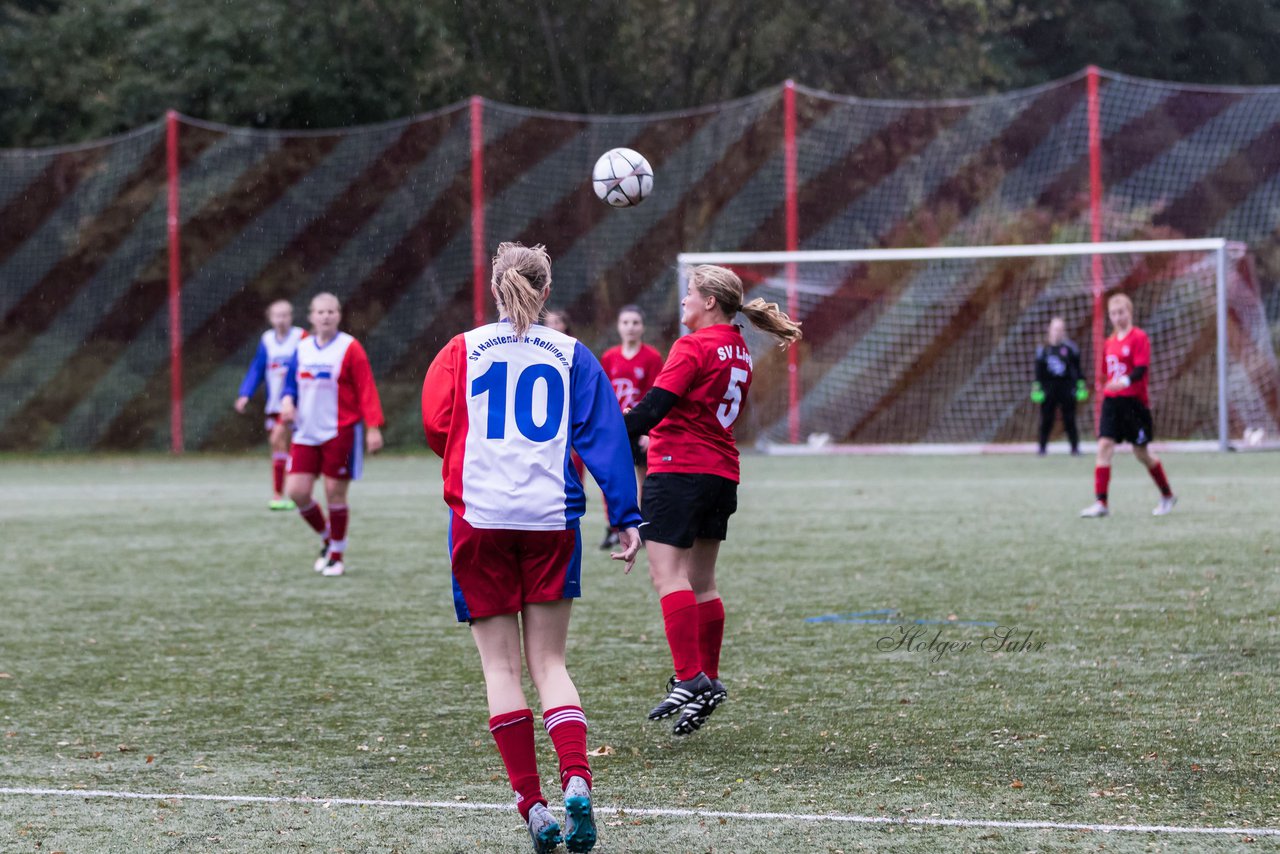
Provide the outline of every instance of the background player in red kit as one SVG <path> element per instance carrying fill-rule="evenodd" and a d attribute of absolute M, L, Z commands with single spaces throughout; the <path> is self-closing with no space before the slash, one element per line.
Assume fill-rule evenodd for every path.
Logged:
<path fill-rule="evenodd" d="M 302 339 L 289 366 L 281 409 L 281 420 L 294 424 L 293 446 L 286 489 L 302 517 L 322 539 L 321 553 L 313 568 L 327 577 L 343 575 L 349 513 L 347 498 L 350 481 L 361 477 L 364 449 L 375 454 L 383 445 L 380 427 L 384 420 L 368 357 L 358 341 L 337 329 L 341 319 L 340 303 L 335 295 L 323 292 L 312 299 L 309 314 L 311 335 Z M 323 473 L 329 519 L 311 498 L 315 479 Z"/>
<path fill-rule="evenodd" d="M 800 327 L 776 306 L 757 299 L 744 306 L 741 279 L 727 268 L 705 265 L 693 268 L 682 304 L 681 322 L 693 333 L 676 341 L 652 390 L 625 416 L 630 436 L 649 434 L 648 471 L 643 490 L 643 535 L 648 553 L 651 579 L 661 601 L 665 628 L 675 670 L 666 698 L 648 714 L 651 721 L 681 713 L 673 730 L 678 736 L 698 730 L 728 693 L 717 676 L 725 613 L 715 582 L 715 567 L 720 543 L 726 538 L 728 518 L 736 510 L 739 461 L 732 429 L 744 403 L 752 380 L 752 360 L 738 327 L 730 323 L 740 312 L 755 326 L 777 337 L 785 347 L 801 339 Z"/>
<path fill-rule="evenodd" d="M 1115 444 L 1131 441 L 1135 458 L 1145 466 L 1161 493 L 1160 501 L 1152 513 L 1157 516 L 1167 515 L 1177 503 L 1160 461 L 1147 447 L 1153 438 L 1153 422 L 1148 400 L 1148 377 L 1151 361 L 1150 342 L 1145 332 L 1132 324 L 1133 304 L 1127 295 L 1117 294 L 1108 300 L 1108 313 L 1114 333 L 1106 339 L 1104 352 L 1107 374 L 1100 422 L 1095 474 L 1095 502 L 1080 513 L 1083 518 L 1095 518 L 1109 516 L 1108 490 Z"/>
<path fill-rule="evenodd" d="M 619 310 L 617 326 L 621 344 L 606 350 L 599 360 L 612 385 L 620 407 L 623 412 L 635 406 L 652 387 L 663 366 L 663 358 L 659 351 L 651 346 L 643 343 L 644 315 L 639 306 L 627 305 Z M 638 484 L 642 483 L 646 472 L 647 436 L 639 436 L 632 440 L 632 451 Z M 609 548 L 618 544 L 617 531 L 609 528 L 600 548 Z"/>
<path fill-rule="evenodd" d="M 486 682 L 491 730 L 537 853 L 554 850 L 561 832 L 542 796 L 535 752 L 533 717 L 521 687 L 524 661 L 542 703 L 544 725 L 558 752 L 566 814 L 564 842 L 571 852 L 590 851 L 597 838 L 591 807 L 591 774 L 586 751 L 586 721 L 577 690 L 564 664 L 572 599 L 580 595 L 581 539 L 579 524 L 586 498 L 569 458 L 575 446 L 607 497 L 612 521 L 621 531 L 622 551 L 611 556 L 631 568 L 640 544 L 636 487 L 625 427 L 608 379 L 589 350 L 574 338 L 535 323 L 550 293 L 551 265 L 545 249 L 504 242 L 493 261 L 492 289 L 502 320 L 454 337 L 432 362 L 423 385 L 422 410 L 428 444 L 443 459 L 444 495 L 451 512 L 449 538 L 457 618 L 470 623 Z"/>

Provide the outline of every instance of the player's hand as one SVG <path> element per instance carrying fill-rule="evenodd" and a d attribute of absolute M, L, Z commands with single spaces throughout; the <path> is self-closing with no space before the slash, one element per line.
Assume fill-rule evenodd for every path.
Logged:
<path fill-rule="evenodd" d="M 649 447 L 650 441 L 649 436 L 646 434 L 638 437 L 637 444 L 640 449 L 647 451 Z"/>
<path fill-rule="evenodd" d="M 1082 403 L 1088 400 L 1089 394 L 1088 388 L 1084 380 L 1082 379 L 1077 381 L 1075 392 L 1075 400 Z"/>
<path fill-rule="evenodd" d="M 296 410 L 292 398 L 286 397 L 282 399 L 279 416 L 281 423 L 290 424 L 294 423 L 296 415 Z"/>
<path fill-rule="evenodd" d="M 1042 385 L 1038 382 L 1034 382 L 1032 388 L 1030 396 L 1031 401 L 1035 404 L 1043 404 L 1046 398 Z"/>
<path fill-rule="evenodd" d="M 239 396 L 234 403 L 234 409 L 239 413 L 243 414 L 245 411 L 249 402 L 249 398 L 245 396 Z"/>
<path fill-rule="evenodd" d="M 382 434 L 380 428 L 376 427 L 371 427 L 367 429 L 366 438 L 366 444 L 368 452 L 372 454 L 376 453 L 381 450 L 384 444 Z"/>
<path fill-rule="evenodd" d="M 641 542 L 637 527 L 631 527 L 619 531 L 619 543 L 623 550 L 619 552 L 614 552 L 610 554 L 611 559 L 625 562 L 624 574 L 629 574 L 634 565 Z"/>

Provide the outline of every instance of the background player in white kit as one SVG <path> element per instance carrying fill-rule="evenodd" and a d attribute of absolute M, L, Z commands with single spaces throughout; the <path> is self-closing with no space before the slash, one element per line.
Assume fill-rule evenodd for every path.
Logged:
<path fill-rule="evenodd" d="M 277 300 L 268 307 L 266 316 L 271 328 L 262 334 L 255 356 L 242 382 L 234 407 L 241 415 L 246 411 L 249 401 L 259 386 L 265 382 L 266 389 L 265 414 L 265 428 L 268 432 L 272 456 L 273 495 L 269 503 L 270 510 L 292 510 L 296 505 L 284 495 L 284 483 L 290 446 L 291 428 L 279 419 L 281 400 L 288 366 L 305 331 L 293 325 L 292 305 L 287 300 Z"/>
<path fill-rule="evenodd" d="M 332 293 L 322 293 L 313 298 L 310 308 L 311 335 L 303 338 L 289 366 L 282 398 L 281 419 L 295 426 L 286 490 L 306 522 L 320 535 L 323 547 L 313 568 L 327 576 L 343 575 L 349 512 L 346 498 L 350 481 L 361 477 L 364 449 L 374 454 L 384 445 L 380 430 L 384 418 L 368 358 L 361 344 L 349 334 L 337 331 L 342 316 L 339 301 Z M 329 519 L 311 498 L 315 479 L 323 473 Z"/>

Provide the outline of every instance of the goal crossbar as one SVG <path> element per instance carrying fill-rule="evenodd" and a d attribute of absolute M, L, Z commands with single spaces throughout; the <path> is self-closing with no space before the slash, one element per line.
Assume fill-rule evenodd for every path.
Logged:
<path fill-rule="evenodd" d="M 1224 251 L 1229 243 L 1225 238 L 1202 238 L 1197 239 L 1040 244 L 1000 245 L 957 247 L 896 248 L 838 250 L 680 253 L 676 258 L 679 265 L 708 264 L 767 264 L 813 262 L 901 261 L 1100 255 Z"/>
<path fill-rule="evenodd" d="M 1207 238 L 1070 243 L 830 250 L 695 252 L 682 252 L 677 255 L 678 279 L 677 299 L 682 297 L 689 267 L 700 264 L 749 265 L 956 260 L 967 260 L 1201 252 L 1214 255 L 1216 279 L 1216 350 L 1218 446 L 1221 451 L 1229 450 L 1227 384 L 1227 256 L 1231 241 L 1220 237 Z M 797 372 L 792 369 L 789 381 L 791 387 L 791 422 L 796 425 Z M 1095 289 L 1095 299 L 1101 299 L 1101 292 Z M 796 441 L 794 427 L 792 441 Z"/>

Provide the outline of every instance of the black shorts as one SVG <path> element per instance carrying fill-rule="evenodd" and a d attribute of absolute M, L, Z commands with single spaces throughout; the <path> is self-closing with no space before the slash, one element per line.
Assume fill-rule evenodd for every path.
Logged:
<path fill-rule="evenodd" d="M 1102 406 L 1098 438 L 1108 438 L 1118 443 L 1129 442 L 1136 446 L 1145 446 L 1154 439 L 1153 421 L 1150 409 L 1135 397 L 1105 397 Z"/>
<path fill-rule="evenodd" d="M 706 474 L 658 473 L 647 475 L 643 485 L 642 514 L 646 522 L 640 529 L 642 540 L 690 549 L 696 539 L 726 540 L 729 517 L 737 510 L 737 483 L 724 477 Z"/>

